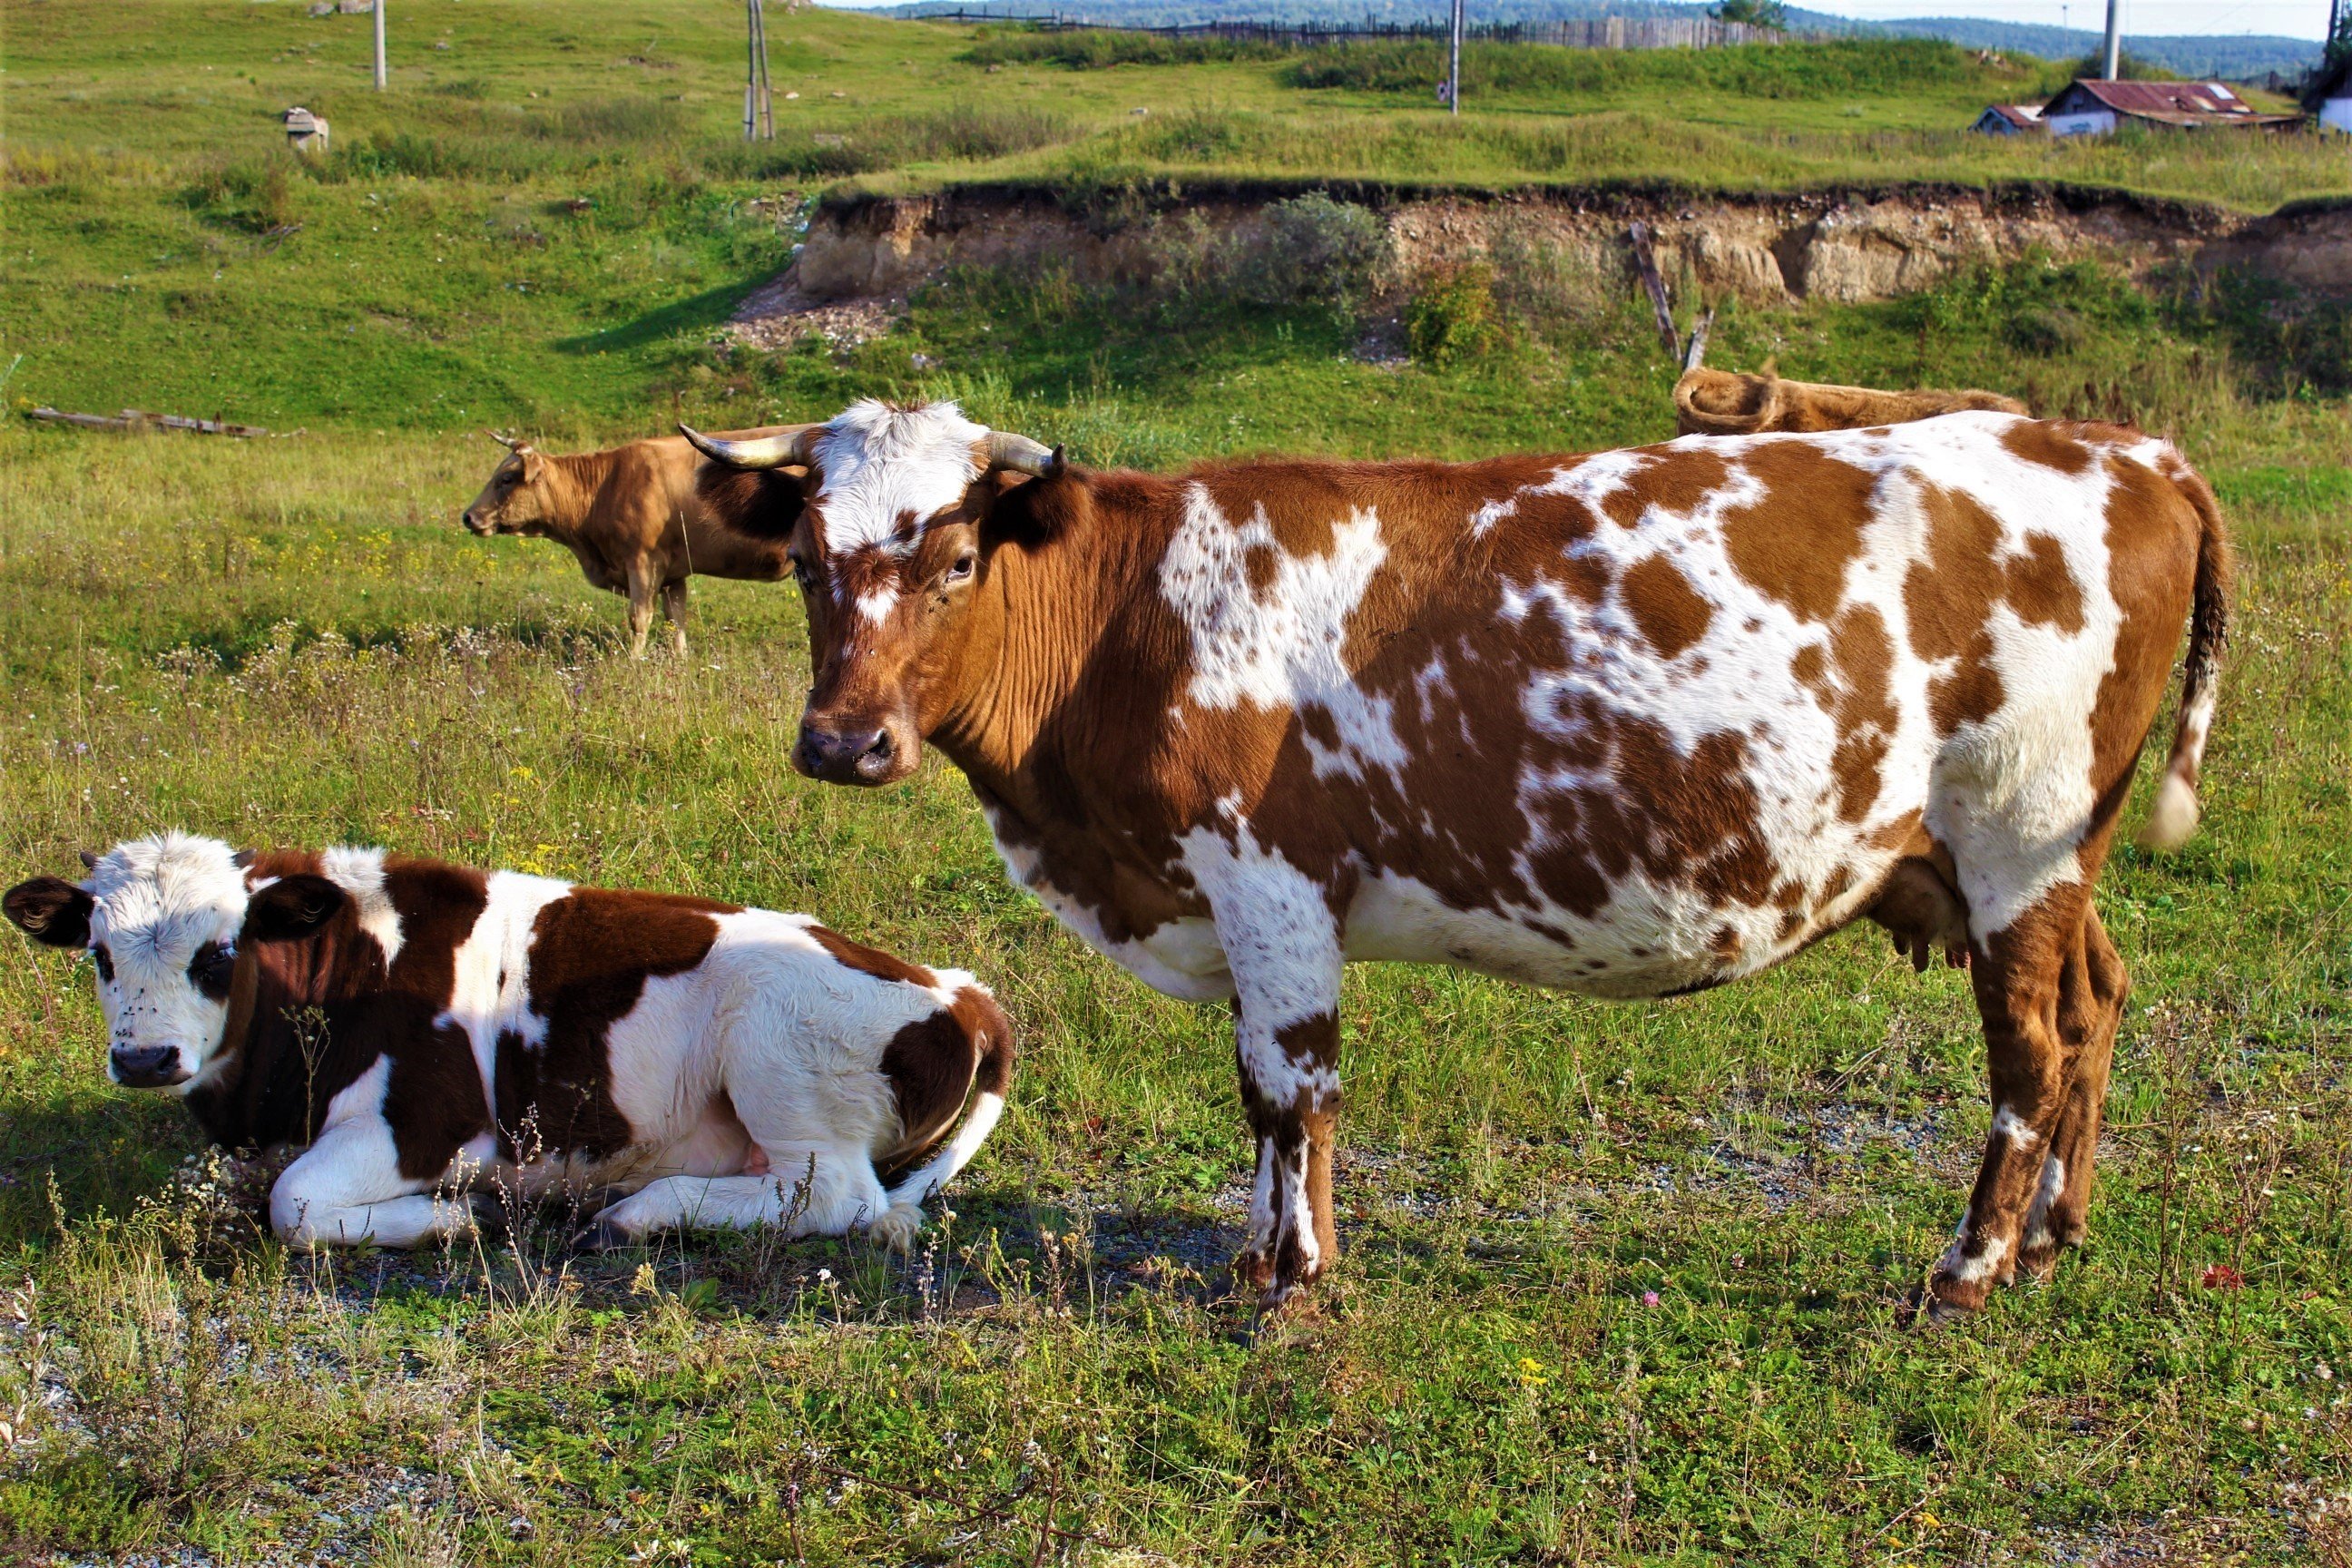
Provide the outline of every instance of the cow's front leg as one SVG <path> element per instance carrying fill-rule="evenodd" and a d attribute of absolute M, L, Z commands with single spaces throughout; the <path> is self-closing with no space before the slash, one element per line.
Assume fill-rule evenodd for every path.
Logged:
<path fill-rule="evenodd" d="M 642 659 L 646 657 L 646 646 L 654 616 L 656 586 L 649 563 L 640 558 L 629 563 L 626 574 L 625 591 L 627 595 L 632 659 Z"/>
<path fill-rule="evenodd" d="M 1236 983 L 1236 1037 L 1241 1098 L 1257 1147 L 1248 1240 L 1235 1268 L 1240 1277 L 1262 1291 L 1263 1305 L 1272 1308 L 1319 1277 L 1336 1261 L 1338 1250 L 1332 1196 L 1332 1161 L 1339 1100 L 1338 1008 L 1341 970 L 1337 926 L 1327 918 L 1250 939 L 1224 938 Z"/>
<path fill-rule="evenodd" d="M 686 626 L 688 612 L 688 584 L 684 578 L 663 584 L 662 600 L 665 617 L 669 624 L 673 651 L 681 658 L 685 657 L 688 651 Z"/>

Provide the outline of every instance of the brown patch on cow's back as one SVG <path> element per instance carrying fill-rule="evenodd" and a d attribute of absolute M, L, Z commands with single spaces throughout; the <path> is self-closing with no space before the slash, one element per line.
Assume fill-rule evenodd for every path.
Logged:
<path fill-rule="evenodd" d="M 1727 481 L 1730 473 L 1723 458 L 1713 450 L 1654 448 L 1643 455 L 1649 459 L 1628 476 L 1628 485 L 1611 492 L 1601 504 L 1604 512 L 1618 525 L 1632 529 L 1653 506 L 1673 514 L 1687 515 Z"/>
<path fill-rule="evenodd" d="M 1626 608 L 1640 632 L 1665 659 L 1672 659 L 1703 637 L 1713 617 L 1712 606 L 1693 589 L 1680 570 L 1663 555 L 1649 555 L 1626 571 L 1620 584 Z"/>
<path fill-rule="evenodd" d="M 2023 553 L 2008 561 L 2004 568 L 2005 598 L 2022 621 L 2030 625 L 2050 625 L 2069 635 L 2079 633 L 2084 626 L 2082 593 L 2066 562 L 2061 542 L 2050 533 L 2032 531 L 2026 534 Z"/>
<path fill-rule="evenodd" d="M 681 895 L 577 889 L 542 907 L 532 922 L 528 991 L 530 1008 L 546 1022 L 543 1041 L 533 1048 L 509 1035 L 500 1037 L 496 1067 L 500 1142 L 509 1156 L 517 1152 L 526 1120 L 540 1151 L 578 1151 L 596 1159 L 609 1158 L 635 1141 L 636 1134 L 612 1099 L 607 1037 L 612 1026 L 636 1007 L 647 980 L 687 973 L 705 961 L 719 932 L 717 916 L 739 912 L 740 906 Z"/>
<path fill-rule="evenodd" d="M 432 861 L 394 858 L 384 865 L 384 889 L 400 919 L 401 946 L 387 977 L 390 984 L 447 1005 L 455 986 L 455 953 L 469 936 L 488 904 L 486 876 L 475 868 Z"/>
<path fill-rule="evenodd" d="M 2094 453 L 2084 442 L 2074 438 L 2068 427 L 2053 421 L 2020 420 L 2001 432 L 2000 440 L 2003 447 L 2018 458 L 2072 475 L 2082 473 L 2090 466 Z"/>
<path fill-rule="evenodd" d="M 929 988 L 938 984 L 934 973 L 884 951 L 853 941 L 824 926 L 813 923 L 807 928 L 809 935 L 839 963 L 881 980 L 904 983 Z"/>
<path fill-rule="evenodd" d="M 1863 533 L 1874 516 L 1871 500 L 1878 479 L 1870 471 L 1830 457 L 1817 445 L 1801 439 L 1759 442 L 1747 447 L 1742 464 L 1764 491 L 1753 503 L 1726 510 L 1722 524 L 1726 552 L 1734 570 L 1759 591 L 1809 621 L 1831 620 L 1843 598 L 1847 566 L 1861 552 Z"/>

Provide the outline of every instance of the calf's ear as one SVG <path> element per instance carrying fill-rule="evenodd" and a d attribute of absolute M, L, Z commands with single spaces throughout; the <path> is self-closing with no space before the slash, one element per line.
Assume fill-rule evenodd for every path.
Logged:
<path fill-rule="evenodd" d="M 46 876 L 26 880 L 9 889 L 0 902 L 8 919 L 34 940 L 57 948 L 87 947 L 90 934 L 89 920 L 96 901 L 88 890 L 58 878 Z"/>
<path fill-rule="evenodd" d="M 257 890 L 248 901 L 244 930 L 247 941 L 279 942 L 300 940 L 313 934 L 341 909 L 348 899 L 342 889 L 321 876 L 300 874 L 284 877 Z"/>

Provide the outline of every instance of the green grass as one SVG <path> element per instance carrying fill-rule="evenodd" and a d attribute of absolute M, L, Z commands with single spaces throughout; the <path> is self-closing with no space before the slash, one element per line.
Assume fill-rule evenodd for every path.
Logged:
<path fill-rule="evenodd" d="M 2095 266 L 2017 265 L 1874 306 L 1724 307 L 1710 362 L 1829 380 L 1996 386 L 2051 412 L 2136 417 L 2181 441 L 2236 520 L 2245 564 L 2199 838 L 2170 859 L 2119 853 L 2101 902 L 2134 977 L 2088 1248 L 1973 1321 L 1929 1334 L 1899 1330 L 1895 1308 L 1948 1236 L 1987 1124 L 1981 1043 L 1961 975 L 1914 976 L 1864 929 L 1733 990 L 1613 1008 L 1438 970 L 1366 967 L 1349 980 L 1340 1272 L 1311 1312 L 1265 1327 L 1220 1282 L 1248 1176 L 1225 1013 L 1160 999 L 1084 950 L 1005 881 L 961 780 L 940 764 L 877 795 L 812 786 L 782 763 L 808 672 L 795 600 L 773 585 L 698 584 L 692 658 L 627 661 L 617 606 L 548 546 L 466 537 L 454 520 L 496 456 L 472 426 L 521 424 L 564 440 L 836 410 L 854 395 L 945 395 L 1099 464 L 1263 450 L 1454 456 L 1664 437 L 1672 377 L 1641 307 L 1517 238 L 1496 258 L 1491 332 L 1439 367 L 1364 364 L 1346 310 L 1087 289 L 1057 274 L 961 274 L 919 294 L 902 328 L 850 352 L 715 354 L 713 329 L 784 250 L 774 213 L 831 173 L 759 173 L 827 153 L 895 180 L 1034 169 L 1500 166 L 1552 144 L 1565 167 L 1741 156 L 1758 182 L 1872 144 L 1599 114 L 1435 118 L 1282 86 L 1278 61 L 983 74 L 954 30 L 778 13 L 778 77 L 813 114 L 772 151 L 729 142 L 734 17 L 722 7 L 395 6 L 396 70 L 447 79 L 379 103 L 354 87 L 365 18 L 311 22 L 290 5 L 189 5 L 168 40 L 59 0 L 9 11 L 8 395 L 228 414 L 307 433 L 250 443 L 0 429 L 0 867 L 8 881 L 164 825 L 278 845 L 346 841 L 811 910 L 869 940 L 984 974 L 1024 1031 L 1013 1113 L 957 1190 L 948 1236 L 910 1266 L 851 1244 L 703 1237 L 616 1258 L 569 1258 L 562 1215 L 530 1216 L 516 1245 L 407 1257 L 287 1255 L 236 1204 L 173 1174 L 196 1142 L 175 1107 L 108 1087 L 88 970 L 10 938 L 0 963 L 0 1557 L 113 1556 L 188 1542 L 222 1563 L 1028 1563 L 1045 1558 L 1062 1562 L 1838 1563 L 2083 1561 L 2127 1551 L 2248 1564 L 2342 1561 L 2352 1458 L 2351 1105 L 2352 568 L 2340 314 L 2249 285 L 2143 289 Z M 346 151 L 311 173 L 275 163 L 267 110 L 299 95 L 331 115 Z M 1218 108 L 1129 120 L 1130 100 L 1212 89 Z M 2225 155 L 2199 146 L 2105 150 L 2116 166 Z"/>

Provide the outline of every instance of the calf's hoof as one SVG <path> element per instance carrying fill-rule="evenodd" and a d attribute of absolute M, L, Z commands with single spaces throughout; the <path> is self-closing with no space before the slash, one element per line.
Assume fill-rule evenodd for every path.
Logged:
<path fill-rule="evenodd" d="M 634 1244 L 636 1238 L 607 1215 L 600 1215 L 576 1235 L 572 1244 L 575 1250 L 592 1252 L 610 1251 L 624 1248 Z"/>
<path fill-rule="evenodd" d="M 873 1243 L 895 1253 L 910 1253 L 925 1221 L 920 1205 L 910 1202 L 899 1202 L 892 1205 L 866 1226 L 866 1235 Z"/>

